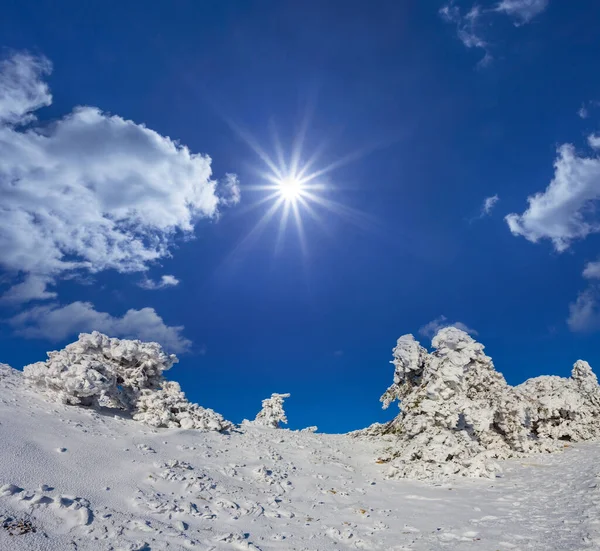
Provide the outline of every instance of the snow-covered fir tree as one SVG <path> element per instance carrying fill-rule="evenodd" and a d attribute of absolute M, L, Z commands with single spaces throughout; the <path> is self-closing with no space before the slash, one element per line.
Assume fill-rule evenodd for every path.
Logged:
<path fill-rule="evenodd" d="M 287 424 L 287 418 L 283 408 L 284 399 L 291 397 L 289 393 L 283 394 L 273 393 L 271 397 L 262 401 L 262 408 L 255 418 L 254 423 L 275 428 L 279 428 L 281 423 Z"/>

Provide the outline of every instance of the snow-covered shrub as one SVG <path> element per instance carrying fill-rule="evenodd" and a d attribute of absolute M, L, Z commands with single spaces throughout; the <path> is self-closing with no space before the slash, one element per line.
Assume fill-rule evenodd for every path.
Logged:
<path fill-rule="evenodd" d="M 571 377 L 567 379 L 554 376 L 543 376 L 528 380 L 516 388 L 524 397 L 532 403 L 533 409 L 531 414 L 533 429 L 538 437 L 558 440 L 575 441 L 582 441 L 600 437 L 600 387 L 596 376 L 587 362 L 579 360 L 574 364 Z"/>
<path fill-rule="evenodd" d="M 559 439 L 583 440 L 600 436 L 600 387 L 587 362 L 577 361 L 570 379 L 555 377 L 539 377 L 516 387 L 509 386 L 502 375 L 495 370 L 492 360 L 483 352 L 484 347 L 465 332 L 453 327 L 448 327 L 439 331 L 432 341 L 434 350 L 431 354 L 410 335 L 401 337 L 393 351 L 394 382 L 381 399 L 384 409 L 394 400 L 400 400 L 401 412 L 390 424 L 375 427 L 370 432 L 375 435 L 395 434 L 395 439 L 388 458 L 391 462 L 390 476 L 401 477 L 434 478 L 447 475 L 492 476 L 499 470 L 495 460 L 542 451 L 552 451 L 560 448 Z"/>
<path fill-rule="evenodd" d="M 68 345 L 63 350 L 48 352 L 48 360 L 32 364 L 24 367 L 24 376 L 33 386 L 45 392 L 52 398 L 63 403 L 75 405 L 116 407 L 128 410 L 133 408 L 142 389 L 158 389 L 163 381 L 162 373 L 178 361 L 175 355 L 167 355 L 158 343 L 112 338 L 95 331 L 91 334 L 81 333 L 77 341 Z"/>
<path fill-rule="evenodd" d="M 135 419 L 157 427 L 199 428 L 205 430 L 225 430 L 233 426 L 215 412 L 188 402 L 178 384 L 164 380 L 163 372 L 169 369 L 178 361 L 176 356 L 166 354 L 158 343 L 111 338 L 98 332 L 80 334 L 78 340 L 59 351 L 49 352 L 47 361 L 24 366 L 24 379 L 34 388 L 45 393 L 52 399 L 66 404 L 99 407 L 117 408 L 132 413 Z"/>
<path fill-rule="evenodd" d="M 271 397 L 262 401 L 262 410 L 257 415 L 253 423 L 275 428 L 279 428 L 281 423 L 287 424 L 287 418 L 284 411 L 283 406 L 284 399 L 289 398 L 290 394 L 283 394 L 273 393 Z"/>
<path fill-rule="evenodd" d="M 177 382 L 169 381 L 164 381 L 159 390 L 142 390 L 136 404 L 136 408 L 133 418 L 154 427 L 162 427 L 222 431 L 232 429 L 233 425 L 227 421 L 219 414 L 210 409 L 204 408 L 188 401 Z"/>

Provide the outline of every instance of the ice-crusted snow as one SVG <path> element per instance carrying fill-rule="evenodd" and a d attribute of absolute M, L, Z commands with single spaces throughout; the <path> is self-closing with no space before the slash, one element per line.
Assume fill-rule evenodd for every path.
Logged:
<path fill-rule="evenodd" d="M 502 375 L 495 370 L 492 360 L 484 352 L 484 347 L 465 332 L 452 326 L 439 331 L 432 341 L 433 352 L 429 352 L 410 335 L 401 336 L 393 352 L 394 382 L 381 398 L 384 408 L 397 399 L 402 411 L 391 423 L 359 431 L 357 436 L 393 434 L 385 460 L 390 464 L 388 476 L 433 479 L 456 475 L 493 478 L 499 471 L 498 460 L 561 449 L 563 441 L 582 441 L 600 437 L 600 386 L 589 365 L 583 361 L 576 362 L 571 378 L 545 376 L 530 380 L 516 387 L 509 386 Z"/>
<path fill-rule="evenodd" d="M 438 551 L 592 550 L 600 548 L 600 468 L 597 461 L 600 445 L 593 443 L 574 444 L 562 442 L 562 452 L 503 462 L 503 477 L 491 479 L 460 478 L 433 484 L 410 480 L 386 479 L 387 465 L 376 461 L 389 443 L 383 437 L 353 438 L 347 435 L 327 435 L 250 425 L 226 433 L 153 427 L 134 420 L 117 410 L 83 408 L 51 401 L 25 383 L 21 373 L 0 366 L 0 549 L 15 551 L 136 551 L 189 550 L 330 551 L 336 549 L 364 549 L 376 551 Z"/>

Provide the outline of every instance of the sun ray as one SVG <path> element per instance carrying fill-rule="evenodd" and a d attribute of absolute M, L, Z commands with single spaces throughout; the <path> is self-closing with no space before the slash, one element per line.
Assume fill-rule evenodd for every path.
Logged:
<path fill-rule="evenodd" d="M 299 210 L 298 206 L 298 202 L 292 202 L 291 205 L 294 214 L 294 218 L 296 223 L 298 235 L 302 252 L 304 257 L 308 257 L 308 253 L 303 223 Z"/>

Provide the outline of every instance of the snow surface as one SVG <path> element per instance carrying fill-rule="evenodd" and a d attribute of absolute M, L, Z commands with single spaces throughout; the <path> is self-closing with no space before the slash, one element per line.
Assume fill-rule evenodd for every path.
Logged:
<path fill-rule="evenodd" d="M 503 476 L 492 479 L 457 478 L 435 484 L 386 478 L 386 465 L 375 461 L 389 444 L 385 437 L 355 438 L 348 435 L 327 435 L 250 425 L 226 434 L 177 428 L 155 428 L 126 417 L 112 409 L 97 410 L 54 402 L 25 385 L 22 374 L 0 364 L 0 549 L 17 551 L 114 550 L 132 551 L 185 550 L 279 550 L 328 551 L 336 549 L 365 549 L 389 551 L 474 550 L 579 550 L 600 548 L 600 468 L 598 461 L 600 443 L 563 444 L 562 452 L 503 462 Z"/>

